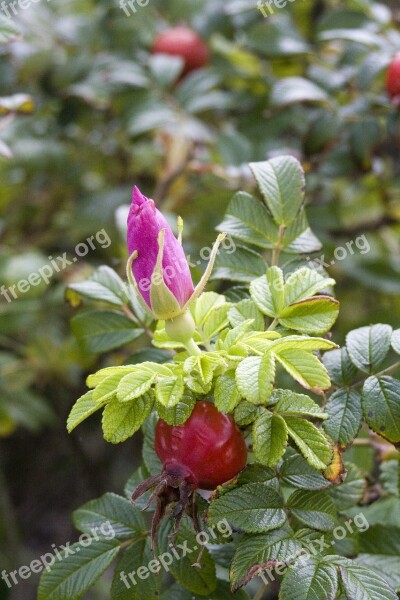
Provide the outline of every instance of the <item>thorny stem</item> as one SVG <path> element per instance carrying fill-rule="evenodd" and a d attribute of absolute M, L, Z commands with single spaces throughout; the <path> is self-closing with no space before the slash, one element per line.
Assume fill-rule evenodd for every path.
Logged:
<path fill-rule="evenodd" d="M 400 369 L 400 360 L 389 367 L 375 374 L 371 374 L 371 376 L 378 377 L 391 374 L 392 373 L 399 369 Z M 357 382 L 351 386 L 349 386 L 351 390 L 352 389 L 357 388 L 363 385 L 365 381 L 365 379 L 362 380 Z"/>
<path fill-rule="evenodd" d="M 280 225 L 278 235 L 278 239 L 273 250 L 271 262 L 271 266 L 277 266 L 282 248 L 282 242 L 283 238 L 286 228 L 286 226 L 282 225 Z"/>

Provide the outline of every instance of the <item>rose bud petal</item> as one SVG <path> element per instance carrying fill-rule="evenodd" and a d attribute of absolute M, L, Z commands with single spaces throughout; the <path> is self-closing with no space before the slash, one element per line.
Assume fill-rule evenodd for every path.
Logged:
<path fill-rule="evenodd" d="M 156 207 L 154 201 L 144 196 L 135 185 L 133 192 L 132 204 L 128 218 L 128 228 L 127 239 L 129 252 L 132 258 L 131 267 L 136 289 L 146 306 L 156 319 L 172 319 L 183 313 L 186 305 L 194 292 L 194 288 L 188 263 L 182 245 L 174 235 L 166 219 Z"/>

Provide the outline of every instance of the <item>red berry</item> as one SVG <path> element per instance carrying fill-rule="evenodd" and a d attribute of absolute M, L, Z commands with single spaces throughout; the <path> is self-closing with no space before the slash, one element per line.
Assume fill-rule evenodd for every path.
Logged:
<path fill-rule="evenodd" d="M 388 69 L 386 82 L 387 90 L 391 98 L 395 100 L 400 99 L 400 53 L 398 53 L 393 59 Z"/>
<path fill-rule="evenodd" d="M 166 471 L 172 474 L 182 475 L 189 482 L 202 489 L 213 490 L 218 486 L 233 478 L 245 467 L 247 459 L 247 447 L 240 431 L 230 416 L 220 413 L 211 402 L 198 402 L 195 407 L 189 419 L 181 426 L 172 426 L 160 420 L 156 426 L 155 447 L 156 453 L 162 462 Z"/>
<path fill-rule="evenodd" d="M 204 67 L 209 61 L 209 51 L 205 44 L 195 31 L 185 26 L 178 26 L 167 30 L 159 35 L 153 44 L 152 53 L 161 53 L 181 57 L 184 61 L 184 68 L 183 75 L 195 70 Z"/>
<path fill-rule="evenodd" d="M 160 521 L 171 503 L 176 505 L 170 516 L 175 519 L 174 535 L 185 512 L 192 518 L 196 532 L 200 530 L 194 494 L 196 488 L 212 490 L 233 478 L 247 465 L 247 447 L 240 431 L 231 417 L 220 413 L 212 403 L 203 401 L 197 402 L 189 419 L 182 425 L 172 426 L 160 419 L 157 424 L 155 435 L 155 450 L 163 465 L 162 473 L 151 477 L 138 486 L 132 496 L 133 503 L 148 490 L 154 488 L 147 505 L 156 499 L 157 504 L 152 523 L 152 548 L 154 549 L 157 530 Z"/>

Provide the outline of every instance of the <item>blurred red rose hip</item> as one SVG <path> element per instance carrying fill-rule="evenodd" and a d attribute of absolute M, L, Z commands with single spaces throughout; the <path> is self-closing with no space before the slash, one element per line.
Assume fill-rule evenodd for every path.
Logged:
<path fill-rule="evenodd" d="M 393 59 L 389 67 L 387 72 L 386 85 L 388 93 L 392 99 L 396 104 L 400 104 L 400 53 L 398 53 Z"/>
<path fill-rule="evenodd" d="M 196 32 L 189 28 L 182 25 L 169 29 L 158 35 L 153 45 L 152 50 L 153 54 L 161 53 L 181 57 L 184 61 L 184 68 L 183 75 L 200 68 L 204 67 L 209 61 L 209 50 L 203 41 Z"/>

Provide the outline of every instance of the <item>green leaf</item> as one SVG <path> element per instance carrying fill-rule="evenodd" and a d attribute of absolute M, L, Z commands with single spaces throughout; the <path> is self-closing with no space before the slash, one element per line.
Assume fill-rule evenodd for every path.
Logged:
<path fill-rule="evenodd" d="M 163 467 L 160 460 L 157 455 L 154 448 L 155 442 L 155 429 L 158 419 L 156 413 L 152 413 L 144 424 L 143 426 L 144 438 L 143 449 L 142 447 L 143 462 L 151 475 L 159 474 L 162 471 Z"/>
<path fill-rule="evenodd" d="M 118 554 L 120 549 L 118 541 L 114 540 L 98 539 L 85 548 L 80 542 L 69 547 L 70 554 L 54 564 L 49 571 L 45 571 L 41 577 L 38 592 L 38 600 L 79 600 L 85 593 L 99 578 L 112 562 Z"/>
<path fill-rule="evenodd" d="M 304 172 L 300 163 L 294 158 L 290 156 L 281 156 L 264 162 L 252 163 L 249 165 L 253 173 L 268 207 L 276 223 L 283 226 L 289 226 L 295 219 L 304 199 L 305 180 L 304 176 Z"/>
<path fill-rule="evenodd" d="M 292 448 L 288 448 L 283 460 L 280 470 L 280 474 L 283 482 L 290 486 L 301 489 L 310 490 L 320 490 L 331 486 L 330 482 L 325 479 L 320 472 L 308 464 L 304 458 L 295 452 Z"/>
<path fill-rule="evenodd" d="M 261 357 L 249 357 L 244 359 L 237 368 L 236 373 L 236 381 L 239 391 L 245 399 L 256 404 L 266 404 L 271 394 L 275 377 L 275 363 L 272 355 L 268 353 Z"/>
<path fill-rule="evenodd" d="M 214 310 L 220 308 L 226 304 L 226 300 L 224 296 L 216 293 L 217 292 L 204 292 L 196 301 L 191 308 L 195 323 L 198 327 L 202 327 Z"/>
<path fill-rule="evenodd" d="M 330 382 L 328 374 L 324 366 L 314 354 L 300 349 L 288 349 L 282 350 L 274 346 L 273 353 L 276 358 L 290 375 L 304 387 L 321 395 L 323 390 L 330 389 Z"/>
<path fill-rule="evenodd" d="M 309 254 L 318 251 L 322 249 L 322 244 L 314 234 L 310 228 L 307 218 L 305 209 L 303 206 L 292 224 L 285 230 L 281 244 L 285 253 L 294 254 Z"/>
<path fill-rule="evenodd" d="M 229 253 L 226 251 L 221 250 L 217 256 L 212 274 L 210 280 L 222 280 L 235 281 L 245 283 L 250 283 L 256 277 L 258 277 L 265 273 L 266 265 L 259 254 L 247 248 L 241 247 L 237 245 L 235 251 Z"/>
<path fill-rule="evenodd" d="M 354 464 L 346 462 L 345 465 L 347 470 L 347 474 L 344 482 L 331 488 L 328 493 L 339 510 L 342 511 L 351 508 L 357 504 L 363 499 L 366 489 L 366 482 L 359 468 Z"/>
<path fill-rule="evenodd" d="M 107 523 L 107 529 L 106 533 L 109 534 L 109 529 L 112 528 L 115 538 L 121 540 L 133 538 L 142 535 L 146 532 L 146 524 L 140 511 L 134 508 L 131 502 L 124 498 L 113 493 L 106 493 L 101 497 L 85 504 L 73 512 L 73 521 L 76 528 L 81 531 L 94 535 L 94 528 L 96 528 L 97 535 L 102 535 L 102 525 Z"/>
<path fill-rule="evenodd" d="M 359 553 L 357 557 L 357 562 L 368 568 L 379 572 L 392 585 L 396 592 L 400 592 L 400 528 L 395 528 L 391 526 L 379 525 L 374 525 L 359 535 Z"/>
<path fill-rule="evenodd" d="M 246 585 L 249 581 L 260 573 L 266 570 L 271 570 L 276 566 L 291 562 L 296 555 L 301 549 L 301 543 L 294 538 L 292 531 L 284 527 L 273 531 L 267 534 L 253 535 L 243 535 L 237 545 L 236 551 L 230 569 L 230 578 L 233 592 L 236 592 L 239 587 Z"/>
<path fill-rule="evenodd" d="M 253 483 L 241 486 L 225 493 L 219 498 L 211 502 L 208 512 L 207 522 L 210 524 L 216 524 L 223 519 L 227 519 L 230 524 L 234 527 L 249 533 L 257 533 L 266 532 L 281 527 L 286 519 L 286 515 L 282 507 L 283 505 L 282 500 L 278 493 L 272 488 L 260 483 Z"/>
<path fill-rule="evenodd" d="M 228 326 L 228 318 L 229 304 L 225 303 L 220 306 L 215 307 L 206 318 L 202 328 L 203 332 L 203 337 L 207 340 L 211 340 L 215 336 L 223 329 Z"/>
<path fill-rule="evenodd" d="M 123 377 L 118 386 L 117 393 L 117 397 L 120 402 L 129 402 L 141 396 L 150 389 L 156 379 L 157 374 L 149 369 L 142 366 L 136 367 L 134 371 Z"/>
<path fill-rule="evenodd" d="M 83 296 L 95 300 L 106 302 L 112 305 L 119 306 L 126 305 L 129 301 L 126 285 L 114 270 L 106 266 L 101 266 L 86 280 L 81 282 L 70 284 L 68 287 Z"/>
<path fill-rule="evenodd" d="M 282 311 L 279 321 L 285 328 L 297 330 L 309 334 L 323 334 L 330 330 L 337 318 L 339 313 L 339 302 L 328 296 L 315 296 L 310 299 L 302 300 L 287 307 Z"/>
<path fill-rule="evenodd" d="M 156 400 L 167 408 L 173 408 L 179 403 L 182 398 L 184 391 L 184 383 L 182 375 L 177 375 L 179 376 L 168 378 L 162 378 L 158 380 L 155 389 Z"/>
<path fill-rule="evenodd" d="M 181 425 L 189 418 L 194 408 L 196 401 L 196 396 L 188 390 L 185 390 L 179 402 L 174 407 L 167 407 L 162 404 L 157 402 L 157 411 L 160 417 L 161 418 L 170 425 Z"/>
<path fill-rule="evenodd" d="M 126 440 L 138 431 L 153 409 L 154 399 L 154 395 L 148 393 L 134 400 L 122 403 L 115 399 L 106 406 L 103 413 L 102 424 L 104 438 L 109 442 L 115 444 L 120 443 Z"/>
<path fill-rule="evenodd" d="M 394 351 L 398 354 L 400 354 L 400 329 L 396 329 L 398 330 L 393 331 L 391 339 L 391 345 Z"/>
<path fill-rule="evenodd" d="M 324 428 L 326 432 L 334 441 L 339 443 L 343 448 L 352 443 L 359 431 L 362 423 L 362 417 L 361 396 L 358 391 L 347 389 L 339 389 L 330 396 L 325 408 L 329 418 L 324 424 Z"/>
<path fill-rule="evenodd" d="M 322 350 L 327 350 L 338 347 L 335 344 L 329 340 L 323 338 L 294 335 L 290 335 L 279 339 L 273 340 L 269 347 L 275 354 L 279 354 L 282 351 L 287 349 L 300 350 L 304 350 L 312 352 Z"/>
<path fill-rule="evenodd" d="M 357 373 L 357 368 L 351 361 L 346 347 L 333 350 L 324 354 L 323 358 L 323 362 L 328 371 L 330 377 L 334 384 L 338 386 L 347 386 L 353 381 Z"/>
<path fill-rule="evenodd" d="M 327 600 L 333 600 L 337 597 L 338 587 L 338 576 L 337 571 L 334 565 L 329 564 L 328 559 L 318 559 L 310 556 L 305 564 L 301 558 L 292 568 L 288 569 L 282 581 L 279 597 L 280 600 L 320 600 L 323 598 Z"/>
<path fill-rule="evenodd" d="M 324 531 L 332 530 L 337 524 L 337 509 L 326 491 L 304 490 L 297 490 L 287 499 L 287 505 L 291 512 L 300 522 L 313 529 Z"/>
<path fill-rule="evenodd" d="M 277 401 L 277 404 L 275 405 L 274 412 L 287 416 L 310 416 L 315 418 L 326 419 L 327 417 L 322 408 L 308 396 L 303 394 L 298 394 L 289 390 L 278 389 L 273 391 L 273 399 Z"/>
<path fill-rule="evenodd" d="M 190 592 L 182 587 L 178 584 L 175 584 L 163 593 L 161 600 L 200 600 L 204 599 L 204 596 L 194 595 Z M 207 600 L 231 600 L 232 596 L 228 582 L 222 581 L 218 581 L 217 587 L 212 593 L 207 595 Z M 235 594 L 235 600 L 249 600 L 248 594 L 243 590 L 239 590 L 237 594 Z"/>
<path fill-rule="evenodd" d="M 285 422 L 279 415 L 273 414 L 266 410 L 256 419 L 252 430 L 253 448 L 257 461 L 264 465 L 271 467 L 275 467 L 278 463 L 284 453 L 287 443 L 288 434 Z"/>
<path fill-rule="evenodd" d="M 107 367 L 100 370 L 93 374 L 89 375 L 86 381 L 88 387 L 93 388 L 97 386 L 103 382 L 103 381 L 112 376 L 121 373 L 125 375 L 134 371 L 136 371 L 134 367 L 130 365 L 125 366 Z"/>
<path fill-rule="evenodd" d="M 233 411 L 241 400 L 241 395 L 236 385 L 235 372 L 233 371 L 229 371 L 217 378 L 214 391 L 215 405 L 218 410 L 223 413 L 229 413 Z"/>
<path fill-rule="evenodd" d="M 168 568 L 175 579 L 185 588 L 194 594 L 208 597 L 217 587 L 216 571 L 214 562 L 207 548 L 205 550 L 201 562 L 201 568 L 197 568 L 193 567 L 193 563 L 195 563 L 199 553 L 199 543 L 194 532 L 188 525 L 188 521 L 185 517 L 181 523 L 179 531 L 176 538 L 175 546 L 179 554 L 180 558 L 172 561 Z M 171 533 L 172 525 L 169 520 L 164 520 L 159 531 L 159 543 L 160 551 L 164 553 L 168 552 L 173 560 L 174 558 L 171 552 L 170 541 L 167 536 Z M 185 548 L 181 552 L 179 544 L 185 544 Z"/>
<path fill-rule="evenodd" d="M 359 565 L 355 561 L 351 561 L 347 559 L 341 559 L 339 566 L 339 570 L 345 595 L 348 600 L 355 598 L 362 598 L 362 600 L 398 600 L 397 595 L 385 579 L 378 574 L 375 570 Z"/>
<path fill-rule="evenodd" d="M 392 328 L 389 325 L 378 324 L 370 326 L 364 327 L 349 332 L 346 338 L 346 344 L 348 352 L 352 361 L 356 367 L 365 373 L 371 373 L 379 367 L 383 362 L 390 348 L 392 332 Z"/>
<path fill-rule="evenodd" d="M 400 381 L 388 376 L 377 377 L 373 376 L 368 378 L 364 384 L 362 394 L 362 405 L 365 419 L 371 429 L 389 441 L 395 444 L 400 443 Z"/>
<path fill-rule="evenodd" d="M 381 463 L 380 468 L 380 482 L 382 486 L 385 491 L 396 496 L 400 496 L 400 461 L 396 459 L 392 460 L 389 460 Z"/>
<path fill-rule="evenodd" d="M 142 335 L 143 330 L 136 327 L 132 320 L 120 313 L 111 311 L 90 311 L 78 314 L 72 318 L 71 323 L 72 330 L 78 341 L 86 352 L 93 353 L 99 353 L 108 351 L 119 347 L 133 341 Z"/>
<path fill-rule="evenodd" d="M 319 103 L 328 101 L 328 96 L 324 90 L 309 80 L 301 77 L 289 77 L 278 80 L 274 86 L 271 95 L 271 102 L 272 106 L 285 106 L 298 103 L 307 102 L 314 102 Z"/>
<path fill-rule="evenodd" d="M 74 405 L 69 415 L 67 422 L 67 429 L 70 434 L 79 424 L 80 424 L 87 418 L 93 414 L 102 407 L 102 404 L 93 401 L 93 391 L 89 391 L 78 399 Z"/>
<path fill-rule="evenodd" d="M 264 317 L 253 301 L 249 299 L 246 299 L 239 302 L 228 310 L 228 320 L 233 328 L 250 319 L 254 321 L 250 328 L 256 331 L 264 331 Z"/>
<path fill-rule="evenodd" d="M 259 415 L 262 414 L 263 409 L 245 400 L 239 403 L 239 406 L 235 410 L 234 415 L 234 419 L 236 423 L 240 426 L 246 426 L 254 422 Z"/>
<path fill-rule="evenodd" d="M 250 286 L 250 292 L 253 300 L 261 312 L 272 318 L 279 317 L 284 308 L 284 282 L 282 270 L 278 267 L 272 267 L 267 270 L 266 275 L 265 275 L 253 281 Z"/>
<path fill-rule="evenodd" d="M 150 548 L 150 541 L 148 537 L 136 541 L 128 547 L 117 564 L 112 583 L 110 596 L 110 600 L 144 600 L 159 600 L 160 596 L 160 590 L 162 579 L 155 571 L 157 566 Z M 143 569 L 140 571 L 141 577 L 137 573 L 139 569 Z M 148 570 L 150 566 L 152 571 Z"/>
<path fill-rule="evenodd" d="M 122 369 L 115 372 L 109 376 L 102 380 L 102 382 L 98 384 L 93 392 L 93 400 L 99 403 L 104 404 L 113 399 L 117 397 L 117 389 L 120 382 L 122 378 L 126 376 L 126 370 Z"/>
<path fill-rule="evenodd" d="M 321 431 L 310 422 L 300 418 L 292 417 L 285 417 L 285 421 L 288 429 L 288 433 L 308 463 L 315 468 L 320 470 L 326 468 L 330 463 L 332 459 L 332 449 L 328 441 Z"/>
<path fill-rule="evenodd" d="M 265 206 L 258 200 L 249 194 L 242 192 L 238 192 L 231 200 L 225 213 L 224 219 L 221 224 L 217 227 L 218 231 L 228 233 L 234 238 L 251 245 L 266 249 L 273 247 L 278 235 L 278 229 L 276 225 L 272 220 Z"/>
<path fill-rule="evenodd" d="M 289 276 L 285 283 L 284 291 L 285 301 L 285 305 L 287 306 L 305 299 L 310 298 L 319 292 L 331 286 L 335 285 L 335 280 L 330 278 L 323 277 L 317 270 L 303 267 L 297 270 Z"/>

